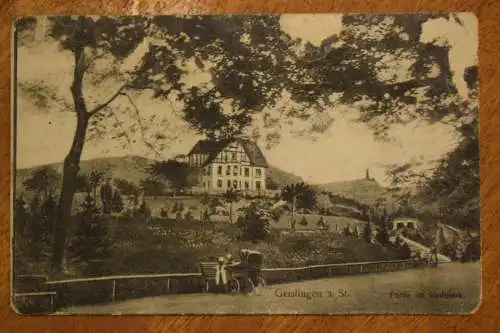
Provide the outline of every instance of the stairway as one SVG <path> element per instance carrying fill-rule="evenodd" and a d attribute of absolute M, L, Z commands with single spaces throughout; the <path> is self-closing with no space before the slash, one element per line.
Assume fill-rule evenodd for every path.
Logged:
<path fill-rule="evenodd" d="M 426 246 L 421 244 L 401 235 L 399 237 L 405 242 L 406 242 L 412 251 L 420 251 L 423 257 L 423 258 L 427 258 L 430 256 L 431 250 L 430 248 Z M 452 260 L 448 257 L 441 254 L 438 254 L 438 261 L 441 262 L 451 262 Z"/>

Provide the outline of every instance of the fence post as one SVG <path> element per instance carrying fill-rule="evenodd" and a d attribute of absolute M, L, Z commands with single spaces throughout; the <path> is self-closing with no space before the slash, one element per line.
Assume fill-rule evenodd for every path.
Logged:
<path fill-rule="evenodd" d="M 167 284 L 167 288 L 166 289 L 167 293 L 170 293 L 170 278 L 167 278 L 167 282 L 166 280 Z"/>
<path fill-rule="evenodd" d="M 114 303 L 116 296 L 116 280 L 112 280 L 112 292 L 111 299 Z"/>

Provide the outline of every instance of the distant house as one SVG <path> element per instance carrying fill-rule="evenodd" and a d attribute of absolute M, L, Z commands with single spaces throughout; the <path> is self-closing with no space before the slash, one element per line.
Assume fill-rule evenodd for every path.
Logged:
<path fill-rule="evenodd" d="M 198 174 L 198 185 L 204 192 L 215 193 L 222 193 L 229 189 L 233 189 L 249 193 L 264 193 L 266 190 L 266 173 L 268 168 L 268 164 L 261 150 L 256 143 L 250 140 L 238 139 L 221 141 L 201 140 L 196 143 L 187 156 L 187 160 L 190 167 L 201 170 Z"/>
<path fill-rule="evenodd" d="M 392 230 L 405 229 L 403 228 L 410 229 L 417 229 L 421 228 L 422 222 L 416 219 L 412 218 L 397 218 L 392 221 Z"/>

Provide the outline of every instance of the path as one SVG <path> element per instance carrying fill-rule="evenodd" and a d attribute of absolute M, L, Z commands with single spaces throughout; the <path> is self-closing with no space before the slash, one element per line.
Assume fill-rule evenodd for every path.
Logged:
<path fill-rule="evenodd" d="M 479 263 L 450 263 L 441 265 L 437 268 L 425 268 L 393 272 L 331 278 L 268 286 L 260 290 L 260 295 L 241 295 L 201 294 L 169 295 L 122 301 L 103 305 L 83 306 L 64 309 L 59 313 L 72 314 L 161 314 L 279 313 L 293 314 L 298 313 L 331 313 L 335 314 L 352 313 L 469 313 L 475 309 L 480 299 L 480 289 L 481 275 Z M 419 293 L 423 293 L 424 297 L 417 297 Z"/>

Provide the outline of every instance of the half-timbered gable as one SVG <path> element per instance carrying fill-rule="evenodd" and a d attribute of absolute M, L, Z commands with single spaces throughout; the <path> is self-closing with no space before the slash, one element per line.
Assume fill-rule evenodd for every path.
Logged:
<path fill-rule="evenodd" d="M 255 142 L 248 140 L 239 140 L 230 141 L 213 141 L 207 140 L 199 141 L 193 148 L 188 155 L 188 159 L 190 166 L 201 169 L 199 183 L 203 189 L 210 191 L 225 191 L 231 188 L 250 192 L 255 191 L 260 192 L 266 190 L 265 182 L 267 162 L 262 152 Z"/>

